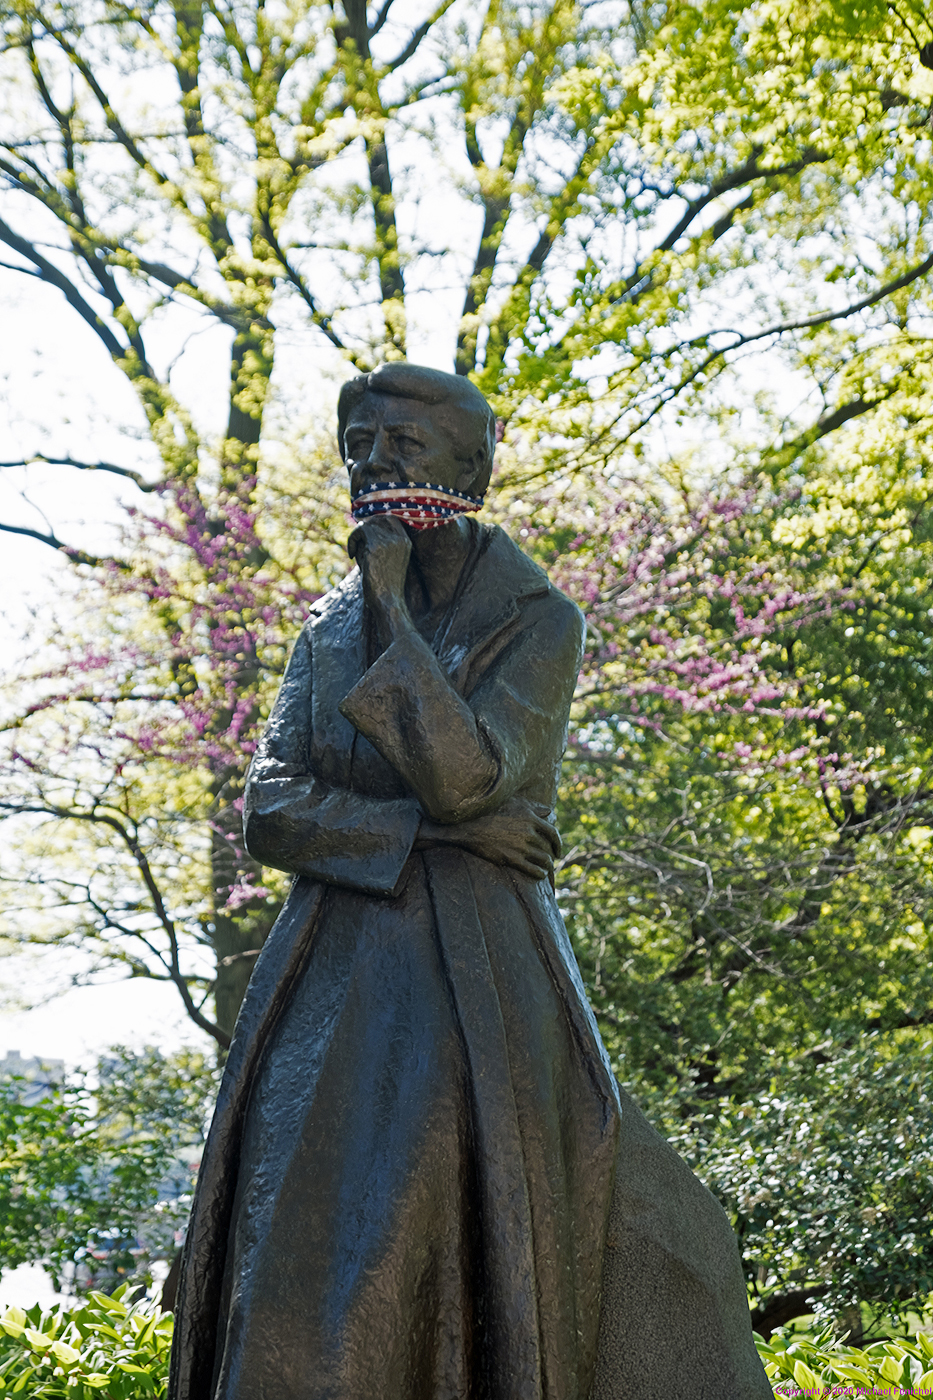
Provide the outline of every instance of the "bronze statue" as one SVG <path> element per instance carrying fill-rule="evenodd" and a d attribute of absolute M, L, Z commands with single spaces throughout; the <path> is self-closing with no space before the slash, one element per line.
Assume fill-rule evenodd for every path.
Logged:
<path fill-rule="evenodd" d="M 395 363 L 343 386 L 338 427 L 358 524 L 347 546 L 359 567 L 311 610 L 249 774 L 244 833 L 252 856 L 297 878 L 255 969 L 240 1015 L 197 1188 L 185 1254 L 172 1365 L 171 1400 L 684 1400 L 766 1400 L 772 1392 L 753 1348 L 736 1246 L 721 1209 L 615 1085 L 553 895 L 553 860 L 560 849 L 552 809 L 584 631 L 580 612 L 500 530 L 471 518 L 490 479 L 495 425 L 486 401 L 464 378 Z"/>

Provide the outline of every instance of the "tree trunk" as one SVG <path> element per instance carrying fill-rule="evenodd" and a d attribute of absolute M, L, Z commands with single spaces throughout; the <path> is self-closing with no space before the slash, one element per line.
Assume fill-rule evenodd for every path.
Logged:
<path fill-rule="evenodd" d="M 812 1303 L 827 1291 L 823 1285 L 810 1288 L 795 1290 L 787 1294 L 773 1297 L 762 1307 L 752 1311 L 752 1328 L 767 1340 L 776 1328 L 784 1325 L 796 1317 L 804 1315 L 812 1310 Z"/>
<path fill-rule="evenodd" d="M 230 1037 L 257 956 L 279 911 L 262 898 L 247 901 L 234 908 L 227 908 L 231 890 L 241 886 L 246 881 L 257 884 L 261 881 L 261 867 L 247 855 L 243 847 L 240 812 L 232 803 L 219 807 L 212 826 L 211 841 L 211 868 L 213 899 L 213 924 L 211 939 L 217 962 L 213 994 L 216 1024 Z M 242 792 L 242 775 L 237 785 Z"/>
<path fill-rule="evenodd" d="M 264 898 L 248 899 L 242 892 L 261 882 L 261 867 L 245 853 L 238 800 L 243 796 L 249 754 L 243 754 L 239 763 L 216 767 L 212 784 L 211 861 L 212 917 L 210 935 L 216 958 L 216 974 L 213 991 L 216 1024 L 230 1037 L 256 958 L 278 912 Z M 273 365 L 273 335 L 257 323 L 236 336 L 231 353 L 229 414 L 223 464 L 223 484 L 230 494 L 252 494 L 251 480 L 257 468 L 263 416 Z M 245 697 L 255 697 L 261 671 L 255 662 L 246 662 L 236 677 L 235 704 Z M 233 709 L 223 709 L 215 720 L 218 732 L 223 732 L 233 719 Z M 262 550 L 253 552 L 245 562 L 248 568 L 261 566 L 267 557 Z M 224 527 L 222 508 L 217 522 L 220 533 Z M 255 704 L 245 730 L 258 713 Z"/>

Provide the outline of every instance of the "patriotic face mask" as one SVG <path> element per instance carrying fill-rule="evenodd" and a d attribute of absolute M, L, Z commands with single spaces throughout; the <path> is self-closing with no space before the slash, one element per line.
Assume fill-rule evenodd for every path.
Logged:
<path fill-rule="evenodd" d="M 436 528 L 461 515 L 481 509 L 484 497 L 475 497 L 448 487 L 426 483 L 387 482 L 377 484 L 352 499 L 352 514 L 358 524 L 375 515 L 394 515 L 412 528 L 418 530 Z"/>

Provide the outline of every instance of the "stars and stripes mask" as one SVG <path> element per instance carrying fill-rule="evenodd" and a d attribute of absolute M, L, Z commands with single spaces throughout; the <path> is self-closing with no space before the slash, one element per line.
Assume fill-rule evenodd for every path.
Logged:
<path fill-rule="evenodd" d="M 375 515 L 394 515 L 414 529 L 421 530 L 435 528 L 463 514 L 477 511 L 483 505 L 483 497 L 477 497 L 436 484 L 408 482 L 387 482 L 377 484 L 355 496 L 352 502 L 352 514 L 358 524 Z"/>

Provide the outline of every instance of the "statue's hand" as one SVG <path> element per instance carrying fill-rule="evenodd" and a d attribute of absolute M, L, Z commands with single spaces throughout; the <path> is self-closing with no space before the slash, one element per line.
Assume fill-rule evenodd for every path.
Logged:
<path fill-rule="evenodd" d="M 548 808 L 515 796 L 497 811 L 465 822 L 449 825 L 440 825 L 424 819 L 419 830 L 416 849 L 446 844 L 458 845 L 496 864 L 509 865 L 536 879 L 553 878 L 553 862 L 561 855 L 561 840 L 556 828 L 551 821 Z"/>
<path fill-rule="evenodd" d="M 392 516 L 376 516 L 365 521 L 352 531 L 347 544 L 348 552 L 361 569 L 364 601 L 375 621 L 382 645 L 387 648 L 395 638 L 413 625 L 405 603 L 404 590 L 411 553 L 411 541 L 401 521 Z"/>

